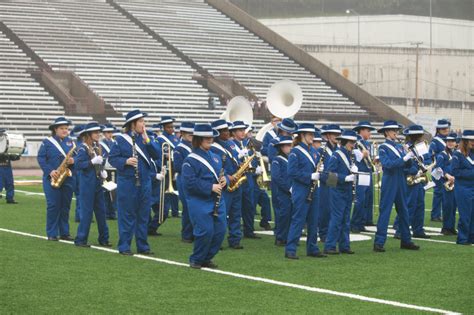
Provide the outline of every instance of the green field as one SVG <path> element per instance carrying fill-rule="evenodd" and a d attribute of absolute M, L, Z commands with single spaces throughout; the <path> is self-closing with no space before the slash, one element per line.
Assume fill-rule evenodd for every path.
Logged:
<path fill-rule="evenodd" d="M 289 287 L 200 270 L 189 269 L 185 266 L 134 257 L 124 257 L 112 252 L 79 248 L 66 243 L 48 242 L 38 238 L 15 234 L 0 230 L 0 313 L 243 313 L 355 313 L 359 314 L 378 313 L 421 313 L 418 309 L 406 308 Z M 417 252 L 399 250 L 399 241 L 390 238 L 386 245 L 387 253 L 373 253 L 372 248 L 373 240 L 353 242 L 351 247 L 357 254 L 333 256 L 326 259 L 315 259 L 304 256 L 304 248 L 300 248 L 300 261 L 285 260 L 283 248 L 274 246 L 272 236 L 264 236 L 259 240 L 243 240 L 244 250 L 238 251 L 226 248 L 215 257 L 219 270 L 345 293 L 462 313 L 474 313 L 474 282 L 473 269 L 474 247 L 454 245 L 455 237 L 435 236 L 434 240 L 443 240 L 451 243 L 443 243 L 415 240 L 422 248 Z M 0 202 L 0 228 L 45 236 L 45 196 L 17 192 L 18 205 L 6 205 L 3 198 Z M 161 229 L 163 236 L 149 239 L 155 257 L 186 264 L 193 245 L 180 242 L 180 219 L 170 218 Z M 112 244 L 117 242 L 117 221 L 109 221 Z M 40 186 L 21 186 L 16 189 L 23 191 L 40 192 Z M 90 243 L 96 245 L 97 227 L 92 224 Z M 440 227 L 440 223 L 429 222 L 429 212 L 426 212 L 426 226 Z M 71 220 L 71 233 L 75 234 L 78 225 Z"/>

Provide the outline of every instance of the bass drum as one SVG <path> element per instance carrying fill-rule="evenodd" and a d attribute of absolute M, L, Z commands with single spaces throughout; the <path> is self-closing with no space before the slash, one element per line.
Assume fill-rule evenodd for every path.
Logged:
<path fill-rule="evenodd" d="M 0 155 L 20 155 L 24 153 L 26 146 L 26 140 L 22 134 L 7 133 L 3 133 L 5 134 L 0 135 Z"/>

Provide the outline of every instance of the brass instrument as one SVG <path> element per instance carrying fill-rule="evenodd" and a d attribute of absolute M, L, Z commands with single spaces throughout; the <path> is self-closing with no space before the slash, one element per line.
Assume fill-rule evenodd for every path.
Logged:
<path fill-rule="evenodd" d="M 160 185 L 160 202 L 158 223 L 161 224 L 164 222 L 164 206 L 165 194 L 177 194 L 173 186 L 172 162 L 171 153 L 172 153 L 170 143 L 164 142 L 162 146 L 162 152 L 161 170 L 165 170 L 165 175 Z M 165 185 L 168 183 L 168 186 Z"/>
<path fill-rule="evenodd" d="M 134 167 L 135 171 L 134 176 L 135 174 L 135 186 L 137 187 L 141 186 L 139 175 L 138 166 L 138 155 L 136 147 L 136 136 L 135 132 L 132 132 L 132 157 L 136 159 L 137 159 L 137 165 Z"/>
<path fill-rule="evenodd" d="M 218 217 L 218 211 L 222 197 L 222 191 L 221 193 L 217 195 L 214 206 L 213 210 L 213 214 L 211 214 L 215 217 Z M 218 182 L 219 184 L 219 180 L 224 176 L 224 164 L 228 155 L 224 154 L 222 156 L 222 167 L 219 174 Z"/>
<path fill-rule="evenodd" d="M 427 174 L 423 172 L 421 170 L 415 175 L 408 175 L 407 178 L 407 184 L 410 186 L 421 183 L 428 183 L 429 180 Z"/>
<path fill-rule="evenodd" d="M 453 190 L 454 188 L 454 182 L 451 182 L 447 181 L 444 183 L 444 187 L 447 192 L 448 190 L 448 192 Z"/>
<path fill-rule="evenodd" d="M 51 185 L 52 187 L 57 189 L 61 187 L 67 178 L 72 176 L 72 172 L 68 166 L 68 161 L 72 156 L 75 151 L 76 145 L 73 141 L 73 146 L 71 150 L 67 153 L 65 158 L 63 160 L 60 165 L 56 170 L 59 174 L 59 175 L 57 179 L 51 178 Z"/>
<path fill-rule="evenodd" d="M 315 168 L 315 172 L 317 172 L 321 173 L 321 168 L 324 164 L 324 162 L 326 154 L 326 145 L 328 144 L 324 144 L 324 145 L 322 148 L 322 155 L 318 162 L 318 163 Z M 313 194 L 317 187 L 318 187 L 319 181 L 320 180 L 314 180 L 311 185 L 310 190 L 306 198 L 307 201 L 311 202 L 313 199 Z"/>
<path fill-rule="evenodd" d="M 256 156 L 255 152 L 254 154 L 247 159 L 232 176 L 236 179 L 236 182 L 232 185 L 229 186 L 228 189 L 229 192 L 233 192 L 237 190 L 243 183 L 247 181 L 247 178 L 245 174 L 251 167 L 251 163 Z"/>
<path fill-rule="evenodd" d="M 258 186 L 262 189 L 267 189 L 270 179 L 266 170 L 264 161 L 262 156 L 261 155 L 257 157 L 259 161 L 259 165 L 262 170 L 262 174 L 258 175 L 256 181 Z"/>
<path fill-rule="evenodd" d="M 364 162 L 368 168 L 375 172 L 376 170 L 376 168 L 371 156 L 370 151 L 368 155 L 366 158 L 363 158 Z M 356 147 L 362 152 L 368 151 L 366 147 L 359 141 L 356 142 Z"/>

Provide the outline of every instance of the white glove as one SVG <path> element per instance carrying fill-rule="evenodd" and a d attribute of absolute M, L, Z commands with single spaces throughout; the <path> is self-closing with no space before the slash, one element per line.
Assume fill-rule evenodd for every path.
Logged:
<path fill-rule="evenodd" d="M 358 167 L 356 165 L 352 165 L 350 169 L 352 173 L 357 173 L 358 171 Z"/>
<path fill-rule="evenodd" d="M 403 159 L 405 162 L 409 160 L 414 157 L 414 155 L 412 151 L 409 151 L 403 158 Z"/>
<path fill-rule="evenodd" d="M 354 148 L 353 153 L 355 156 L 356 161 L 359 162 L 363 159 L 363 155 L 361 151 L 359 149 L 355 149 Z"/>
<path fill-rule="evenodd" d="M 174 179 L 176 182 L 178 175 L 178 173 L 175 173 L 174 175 Z"/>
<path fill-rule="evenodd" d="M 104 170 L 103 169 L 100 173 L 100 175 L 102 179 L 106 179 L 107 177 L 107 172 Z"/>
<path fill-rule="evenodd" d="M 248 149 L 245 148 L 243 149 L 239 152 L 238 157 L 239 159 L 243 157 L 248 157 Z"/>
<path fill-rule="evenodd" d="M 164 175 L 160 174 L 162 173 L 157 173 L 159 174 L 156 174 L 156 178 L 158 181 L 162 181 L 164 179 Z"/>
<path fill-rule="evenodd" d="M 345 177 L 345 182 L 354 182 L 355 178 L 355 176 L 356 175 L 353 174 L 349 175 Z"/>
<path fill-rule="evenodd" d="M 258 158 L 262 158 L 262 156 L 261 152 L 257 151 L 254 153 L 256 153 L 256 157 Z"/>
<path fill-rule="evenodd" d="M 324 164 L 321 164 L 319 170 L 321 173 L 324 171 Z"/>
<path fill-rule="evenodd" d="M 262 168 L 259 166 L 258 165 L 255 171 L 255 174 L 258 175 L 262 174 L 263 172 Z"/>
<path fill-rule="evenodd" d="M 91 159 L 91 163 L 94 165 L 99 165 L 103 163 L 103 157 L 100 155 L 98 155 Z"/>
<path fill-rule="evenodd" d="M 320 173 L 318 172 L 313 173 L 311 174 L 311 178 L 313 181 L 321 179 L 320 178 Z"/>
<path fill-rule="evenodd" d="M 439 180 L 443 175 L 444 177 L 444 173 L 443 170 L 439 167 L 438 167 L 434 169 L 433 169 L 431 173 L 432 177 L 437 180 Z"/>

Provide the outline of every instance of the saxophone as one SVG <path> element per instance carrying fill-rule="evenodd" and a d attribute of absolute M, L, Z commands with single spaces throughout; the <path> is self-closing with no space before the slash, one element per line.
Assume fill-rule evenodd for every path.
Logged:
<path fill-rule="evenodd" d="M 57 189 L 61 187 L 67 178 L 72 176 L 72 172 L 68 166 L 67 161 L 71 158 L 75 151 L 76 146 L 74 142 L 73 141 L 73 146 L 71 150 L 67 153 L 65 158 L 63 160 L 60 165 L 56 170 L 59 174 L 58 178 L 57 179 L 51 178 L 51 185 L 52 187 Z"/>
<path fill-rule="evenodd" d="M 250 168 L 251 167 L 251 163 L 256 156 L 256 153 L 255 153 L 247 159 L 232 176 L 237 180 L 234 184 L 229 186 L 228 189 L 229 192 L 233 192 L 237 190 L 243 183 L 247 181 L 247 178 L 245 174 Z"/>

